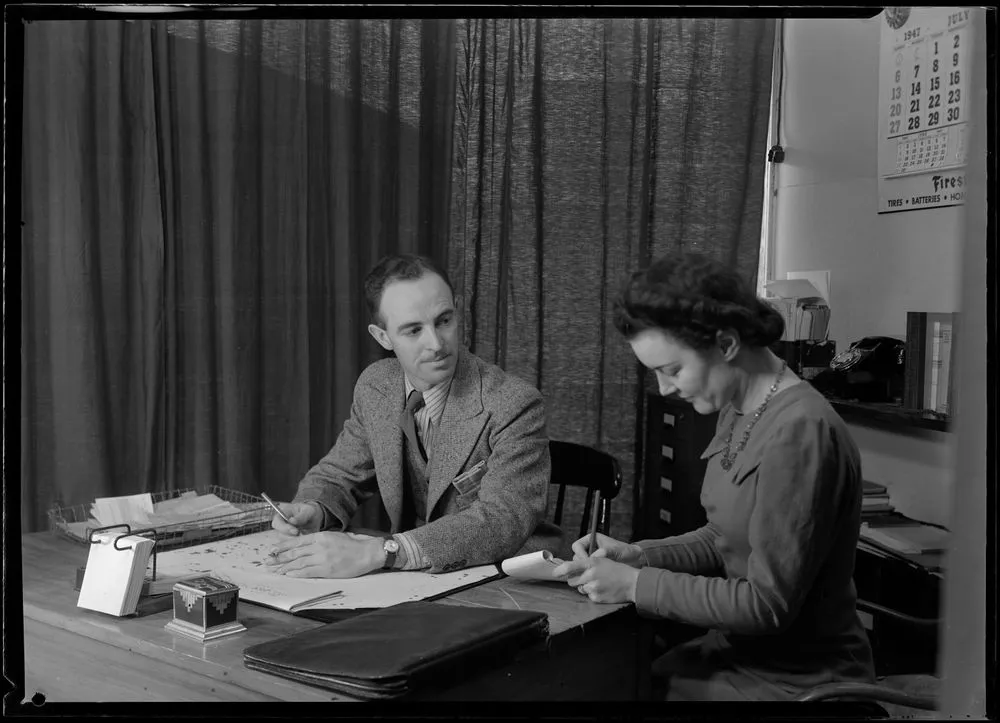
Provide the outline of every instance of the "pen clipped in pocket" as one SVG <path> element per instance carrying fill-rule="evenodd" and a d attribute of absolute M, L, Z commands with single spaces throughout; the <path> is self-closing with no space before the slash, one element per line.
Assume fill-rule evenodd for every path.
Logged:
<path fill-rule="evenodd" d="M 482 460 L 471 468 L 459 475 L 451 483 L 461 495 L 467 494 L 475 488 L 482 477 L 486 470 L 486 461 Z"/>

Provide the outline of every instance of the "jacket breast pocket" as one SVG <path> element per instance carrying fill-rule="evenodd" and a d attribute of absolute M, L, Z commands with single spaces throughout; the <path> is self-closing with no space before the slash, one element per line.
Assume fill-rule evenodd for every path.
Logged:
<path fill-rule="evenodd" d="M 452 482 L 452 486 L 456 493 L 456 499 L 459 509 L 464 509 L 473 503 L 477 499 L 486 471 L 486 463 L 482 463 L 457 476 Z"/>

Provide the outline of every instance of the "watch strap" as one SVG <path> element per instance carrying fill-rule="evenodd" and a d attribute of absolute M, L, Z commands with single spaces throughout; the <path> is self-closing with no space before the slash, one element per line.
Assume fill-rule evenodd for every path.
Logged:
<path fill-rule="evenodd" d="M 385 561 L 382 569 L 387 570 L 392 569 L 395 563 L 397 556 L 397 551 L 390 550 L 387 544 L 388 542 L 392 542 L 397 549 L 399 544 L 392 536 L 387 536 L 383 538 L 383 550 L 385 551 L 386 555 Z"/>

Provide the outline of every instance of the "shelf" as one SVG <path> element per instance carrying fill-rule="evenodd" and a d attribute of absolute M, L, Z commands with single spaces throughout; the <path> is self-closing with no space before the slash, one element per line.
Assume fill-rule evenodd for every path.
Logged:
<path fill-rule="evenodd" d="M 885 425 L 896 426 L 903 425 L 911 427 L 947 432 L 949 427 L 949 421 L 948 416 L 928 411 L 920 411 L 903 408 L 901 404 L 887 403 L 870 403 L 826 397 L 837 412 L 848 421 L 852 418 Z"/>

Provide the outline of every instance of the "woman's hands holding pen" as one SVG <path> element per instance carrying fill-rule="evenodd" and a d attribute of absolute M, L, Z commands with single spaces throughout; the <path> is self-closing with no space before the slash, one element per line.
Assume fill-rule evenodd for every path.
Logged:
<path fill-rule="evenodd" d="M 634 593 L 639 572 L 637 568 L 609 560 L 605 557 L 592 557 L 582 560 L 575 560 L 563 563 L 552 572 L 555 576 L 564 578 L 569 585 L 576 588 L 582 594 L 587 595 L 593 602 L 608 603 L 634 602 Z"/>
<path fill-rule="evenodd" d="M 591 554 L 588 554 L 588 547 L 590 539 L 590 535 L 580 538 L 571 546 L 574 554 L 574 560 L 585 560 L 589 557 L 599 558 L 604 557 L 612 561 L 619 562 L 635 567 L 641 567 L 642 550 L 636 545 L 619 541 L 597 532 L 596 537 L 598 549 Z"/>
<path fill-rule="evenodd" d="M 602 534 L 596 534 L 598 549 L 591 556 L 586 555 L 590 539 L 589 535 L 573 543 L 574 559 L 558 566 L 553 572 L 555 576 L 565 579 L 568 584 L 587 596 L 594 602 L 609 603 L 634 602 L 634 592 L 641 562 L 641 551 L 637 546 L 615 540 Z"/>
<path fill-rule="evenodd" d="M 353 578 L 380 568 L 384 562 L 384 553 L 380 538 L 348 532 L 324 531 L 287 538 L 275 546 L 265 562 L 271 571 L 291 577 L 320 578 Z"/>

